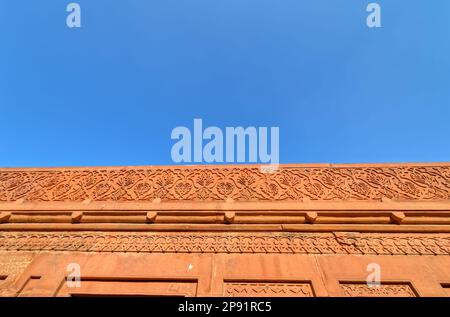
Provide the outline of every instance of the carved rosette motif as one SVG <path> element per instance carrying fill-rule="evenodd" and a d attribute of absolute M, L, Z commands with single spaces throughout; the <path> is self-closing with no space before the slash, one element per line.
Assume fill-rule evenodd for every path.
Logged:
<path fill-rule="evenodd" d="M 167 201 L 189 200 L 194 201 L 216 201 L 230 198 L 239 201 L 300 200 L 304 199 L 319 200 L 378 200 L 383 198 L 417 200 L 450 200 L 450 166 L 438 166 L 360 167 L 282 167 L 279 171 L 272 173 L 263 173 L 256 167 L 236 167 L 230 168 L 160 168 L 108 169 L 20 170 L 16 171 L 8 170 L 0 171 L 0 202 L 16 201 L 20 199 L 39 202 L 52 201 L 82 201 L 88 199 L 94 201 L 148 201 L 157 198 Z"/>
<path fill-rule="evenodd" d="M 313 297 L 314 294 L 310 283 L 287 283 L 265 282 L 252 283 L 246 282 L 226 282 L 224 285 L 224 291 L 223 295 L 227 297 Z"/>
<path fill-rule="evenodd" d="M 341 283 L 341 287 L 345 296 L 350 297 L 415 297 L 417 296 L 410 284 L 406 283 L 398 283 L 375 285 L 367 285 L 367 283 Z"/>
<path fill-rule="evenodd" d="M 191 253 L 276 253 L 299 254 L 342 254 L 365 255 L 450 255 L 450 234 L 382 234 L 360 233 L 356 234 L 344 233 L 223 233 L 157 233 L 151 232 L 137 233 L 59 232 L 48 233 L 40 232 L 0 232 L 0 250 L 11 251 L 69 251 L 92 252 L 118 252 Z"/>

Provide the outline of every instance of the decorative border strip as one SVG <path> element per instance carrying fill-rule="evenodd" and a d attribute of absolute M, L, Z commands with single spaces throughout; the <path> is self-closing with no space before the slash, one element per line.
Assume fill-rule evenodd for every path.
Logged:
<path fill-rule="evenodd" d="M 228 233 L 219 234 L 215 233 L 172 233 L 168 232 L 160 233 L 149 232 L 145 233 L 137 233 L 55 232 L 50 233 L 32 232 L 0 232 L 0 250 L 17 251 L 64 251 L 99 252 L 194 253 L 276 253 L 299 254 L 342 254 L 365 255 L 450 255 L 450 234 L 428 234 L 352 233 L 239 233 L 234 234 Z"/>
<path fill-rule="evenodd" d="M 0 202 L 8 202 L 20 200 L 41 202 L 58 201 L 151 201 L 156 198 L 165 201 L 219 201 L 230 199 L 241 201 L 268 201 L 291 200 L 296 201 L 305 199 L 338 201 L 357 200 L 379 200 L 383 198 L 415 200 L 450 200 L 450 166 L 417 166 L 407 165 L 394 167 L 385 165 L 386 167 L 377 166 L 355 167 L 311 167 L 283 166 L 279 171 L 272 173 L 263 173 L 258 167 L 218 167 L 188 168 L 184 167 L 162 168 L 123 168 L 15 170 L 0 170 Z"/>
<path fill-rule="evenodd" d="M 257 281 L 259 282 L 224 282 L 223 296 L 228 297 L 314 297 L 314 292 L 310 282 L 293 282 L 289 283 L 271 282 Z"/>
<path fill-rule="evenodd" d="M 353 283 L 342 283 L 341 281 L 340 285 L 343 292 L 345 296 L 350 297 L 418 297 L 416 292 L 409 282 L 386 283 L 376 286 L 369 286 L 367 282 Z"/>

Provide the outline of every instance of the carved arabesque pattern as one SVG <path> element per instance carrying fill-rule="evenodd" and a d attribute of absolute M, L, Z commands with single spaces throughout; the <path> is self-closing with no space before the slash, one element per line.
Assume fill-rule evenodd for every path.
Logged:
<path fill-rule="evenodd" d="M 229 297 L 313 297 L 314 294 L 310 283 L 287 283 L 265 282 L 249 283 L 251 282 L 226 282 L 224 285 L 224 296 Z"/>
<path fill-rule="evenodd" d="M 0 232 L 0 250 L 13 251 L 71 251 L 94 252 L 152 252 L 159 253 L 163 252 L 172 253 L 276 253 L 299 254 L 341 254 L 364 255 L 450 255 L 450 234 L 435 234 L 353 233 L 209 233 L 200 233 L 144 232 L 140 233 L 76 232 L 55 232 L 51 233 L 37 232 Z"/>
<path fill-rule="evenodd" d="M 345 296 L 350 297 L 416 297 L 415 293 L 409 284 L 405 283 L 396 283 L 376 285 L 370 285 L 370 286 L 366 283 L 341 283 L 341 287 L 343 291 Z"/>
<path fill-rule="evenodd" d="M 229 198 L 239 201 L 296 200 L 308 199 L 315 200 L 378 200 L 384 197 L 392 199 L 427 200 L 450 200 L 450 166 L 441 166 L 365 167 L 282 167 L 279 171 L 272 173 L 263 173 L 256 167 L 236 167 L 175 168 L 93 169 L 36 170 L 0 171 L 0 201 L 7 202 L 21 199 L 31 201 L 82 201 L 88 199 L 94 201 L 150 201 L 157 198 L 167 201 L 179 200 L 208 201 L 224 200 Z"/>

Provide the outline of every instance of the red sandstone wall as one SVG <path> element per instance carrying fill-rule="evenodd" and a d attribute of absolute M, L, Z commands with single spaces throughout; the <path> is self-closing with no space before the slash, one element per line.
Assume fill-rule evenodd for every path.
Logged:
<path fill-rule="evenodd" d="M 257 167 L 103 168 L 0 170 L 0 296 L 166 295 L 187 296 L 449 296 L 450 281 L 450 164 L 404 164 L 400 165 L 358 165 L 282 166 L 276 173 L 262 173 Z M 374 262 L 381 267 L 381 287 L 367 286 L 368 266 Z M 79 265 L 81 277 L 80 287 L 69 287 L 70 271 L 67 266 L 73 263 Z"/>

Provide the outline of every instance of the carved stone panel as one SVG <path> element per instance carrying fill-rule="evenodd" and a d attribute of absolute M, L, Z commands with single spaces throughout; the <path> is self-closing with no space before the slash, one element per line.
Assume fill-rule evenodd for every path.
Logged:
<path fill-rule="evenodd" d="M 340 285 L 342 289 L 345 296 L 350 297 L 416 297 L 417 295 L 412 286 L 408 283 L 383 283 L 380 285 L 369 285 L 364 282 L 359 283 L 341 283 Z"/>
<path fill-rule="evenodd" d="M 271 282 L 225 282 L 223 296 L 230 297 L 313 297 L 314 293 L 310 282 L 289 283 Z"/>

